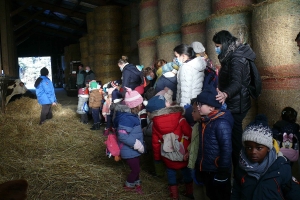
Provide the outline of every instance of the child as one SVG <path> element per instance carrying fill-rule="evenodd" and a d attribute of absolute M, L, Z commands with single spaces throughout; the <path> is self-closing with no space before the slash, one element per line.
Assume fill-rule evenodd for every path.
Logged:
<path fill-rule="evenodd" d="M 206 187 L 206 196 L 213 200 L 229 200 L 231 193 L 231 183 L 230 179 L 231 175 L 231 164 L 232 145 L 231 138 L 233 123 L 234 121 L 230 111 L 220 109 L 222 105 L 219 101 L 216 100 L 217 90 L 212 86 L 205 88 L 197 97 L 197 101 L 193 106 L 193 118 L 199 121 L 199 118 L 195 117 L 198 111 L 201 116 L 201 125 L 194 127 L 192 143 L 189 149 L 189 167 L 195 168 L 195 172 L 196 180 L 203 183 Z"/>
<path fill-rule="evenodd" d="M 108 135 L 110 130 L 111 130 L 112 126 L 111 110 L 110 109 L 112 101 L 112 93 L 114 89 L 115 88 L 109 88 L 107 91 L 108 94 L 102 109 L 102 114 L 104 117 L 106 122 L 106 126 L 104 130 L 103 135 L 106 136 Z"/>
<path fill-rule="evenodd" d="M 279 150 L 278 144 L 272 137 L 272 132 L 268 125 L 267 118 L 263 115 L 257 115 L 254 121 L 247 126 L 242 136 L 243 147 L 240 153 L 239 165 L 236 174 L 232 192 L 232 200 L 241 200 L 239 199 L 252 200 L 278 199 L 295 200 L 300 198 L 300 186 L 296 182 L 298 181 L 292 177 L 291 170 L 289 163 Z"/>
<path fill-rule="evenodd" d="M 164 162 L 167 168 L 167 173 L 170 195 L 172 199 L 179 199 L 178 187 L 176 177 L 176 171 L 180 169 L 181 170 L 186 187 L 186 191 L 184 195 L 192 198 L 193 196 L 192 179 L 190 171 L 187 167 L 187 161 L 173 161 L 161 155 L 161 149 L 163 138 L 163 136 L 168 134 L 173 133 L 178 136 L 178 141 L 183 141 L 184 150 L 186 151 L 186 149 L 190 142 L 191 128 L 184 118 L 183 116 L 184 110 L 181 106 L 170 106 L 170 103 L 166 103 L 164 96 L 159 95 L 151 98 L 148 102 L 146 108 L 147 112 L 150 112 L 153 123 L 152 130 L 152 140 L 153 154 L 155 162 L 159 163 L 160 161 Z M 172 99 L 172 95 L 170 95 L 170 99 Z M 165 106 L 168 105 L 168 107 Z"/>
<path fill-rule="evenodd" d="M 78 91 L 78 104 L 77 111 L 76 111 L 79 115 L 80 113 L 81 118 L 80 122 L 82 122 L 84 124 L 88 124 L 88 118 L 87 114 L 88 110 L 88 106 L 84 106 L 87 101 L 88 101 L 89 97 L 89 92 L 87 88 L 80 88 Z M 85 109 L 84 107 L 86 107 L 86 111 Z"/>
<path fill-rule="evenodd" d="M 89 129 L 94 130 L 99 130 L 100 128 L 100 114 L 99 116 L 100 111 L 99 111 L 101 106 L 102 96 L 102 95 L 99 90 L 100 89 L 100 85 L 94 80 L 89 82 L 89 88 L 90 92 L 89 96 L 89 106 L 92 110 L 92 115 L 94 122 L 93 126 Z"/>
<path fill-rule="evenodd" d="M 116 111 L 116 115 L 114 119 L 114 126 L 117 127 L 116 133 L 118 138 L 121 156 L 122 159 L 125 159 L 131 170 L 130 174 L 128 176 L 124 186 L 124 190 L 135 190 L 139 193 L 141 193 L 141 182 L 139 177 L 140 169 L 140 163 L 139 156 L 144 152 L 143 139 L 143 135 L 139 118 L 138 118 L 137 114 L 140 110 L 143 99 L 141 95 L 137 91 L 133 91 L 129 88 L 126 88 L 127 90 L 124 101 L 126 105 L 130 110 L 129 112 Z"/>

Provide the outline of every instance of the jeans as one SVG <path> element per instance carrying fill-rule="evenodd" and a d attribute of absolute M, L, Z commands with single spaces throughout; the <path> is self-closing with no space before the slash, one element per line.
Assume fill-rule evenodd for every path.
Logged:
<path fill-rule="evenodd" d="M 111 115 L 106 115 L 107 122 L 106 123 L 106 129 L 112 128 L 112 115 L 110 114 Z"/>
<path fill-rule="evenodd" d="M 94 121 L 94 125 L 96 123 L 100 123 L 99 108 L 92 108 L 92 116 Z"/>
<path fill-rule="evenodd" d="M 53 116 L 52 111 L 51 107 L 52 109 L 52 104 L 44 104 L 43 103 L 40 117 L 40 121 L 41 123 L 43 122 L 47 119 L 51 119 Z"/>
<path fill-rule="evenodd" d="M 168 183 L 170 186 L 175 185 L 177 185 L 176 172 L 178 170 L 170 169 L 172 168 L 167 168 L 167 171 Z M 181 169 L 181 172 L 183 177 L 184 183 L 189 183 L 193 181 L 191 174 L 191 172 L 189 168 L 187 167 L 185 167 Z"/>
<path fill-rule="evenodd" d="M 131 171 L 127 178 L 127 182 L 130 183 L 134 183 L 139 180 L 140 166 L 140 159 L 139 157 L 135 157 L 135 158 L 126 159 L 126 161 L 131 170 Z"/>

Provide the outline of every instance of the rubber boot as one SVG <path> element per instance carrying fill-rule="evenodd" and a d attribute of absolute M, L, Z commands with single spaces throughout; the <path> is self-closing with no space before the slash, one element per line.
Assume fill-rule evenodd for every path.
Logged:
<path fill-rule="evenodd" d="M 141 186 L 141 182 L 142 181 L 139 180 L 135 181 L 135 188 L 137 193 L 139 194 L 143 194 L 143 192 Z"/>
<path fill-rule="evenodd" d="M 186 190 L 183 194 L 184 196 L 190 198 L 190 199 L 194 199 L 193 192 L 193 181 L 189 183 L 187 183 L 185 184 Z"/>
<path fill-rule="evenodd" d="M 174 186 L 169 186 L 170 196 L 172 199 L 173 200 L 179 200 L 178 186 L 176 185 L 172 185 Z"/>

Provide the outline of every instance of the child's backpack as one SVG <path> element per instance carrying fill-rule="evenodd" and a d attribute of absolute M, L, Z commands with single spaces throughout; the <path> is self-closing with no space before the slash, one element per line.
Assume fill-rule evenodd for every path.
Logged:
<path fill-rule="evenodd" d="M 253 61 L 248 59 L 250 68 L 250 71 L 251 81 L 248 87 L 248 90 L 250 94 L 253 99 L 257 99 L 260 96 L 262 88 L 262 83 L 260 75 L 256 66 L 254 62 Z"/>
<path fill-rule="evenodd" d="M 279 135 L 278 138 L 278 139 L 280 150 L 284 156 L 288 158 L 291 162 L 294 162 L 298 160 L 299 156 L 299 143 L 298 139 L 296 135 L 292 133 L 286 133 L 286 132 L 284 133 Z"/>
<path fill-rule="evenodd" d="M 117 141 L 117 137 L 116 134 L 109 134 L 107 140 L 105 141 L 106 147 L 106 155 L 110 158 L 112 156 L 120 156 L 120 148 Z"/>
<path fill-rule="evenodd" d="M 82 111 L 84 111 L 86 113 L 90 112 L 89 111 L 89 109 L 88 102 L 84 102 L 83 106 L 82 107 Z"/>

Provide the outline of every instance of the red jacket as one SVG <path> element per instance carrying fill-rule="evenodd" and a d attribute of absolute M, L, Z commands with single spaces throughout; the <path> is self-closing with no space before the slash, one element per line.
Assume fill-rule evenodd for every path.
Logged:
<path fill-rule="evenodd" d="M 153 148 L 154 160 L 163 160 L 168 168 L 176 169 L 180 169 L 186 167 L 188 163 L 187 161 L 172 161 L 162 156 L 161 155 L 161 143 L 163 135 L 173 132 L 175 134 L 179 136 L 178 140 L 181 141 L 183 135 L 189 138 L 188 139 L 184 139 L 183 142 L 186 152 L 187 148 L 191 141 L 191 137 L 192 129 L 183 116 L 184 110 L 181 106 L 170 106 L 172 107 L 167 107 L 160 110 L 155 111 L 151 113 L 151 117 L 153 121 L 152 134 L 152 144 Z M 183 118 L 183 120 L 179 120 Z"/>

